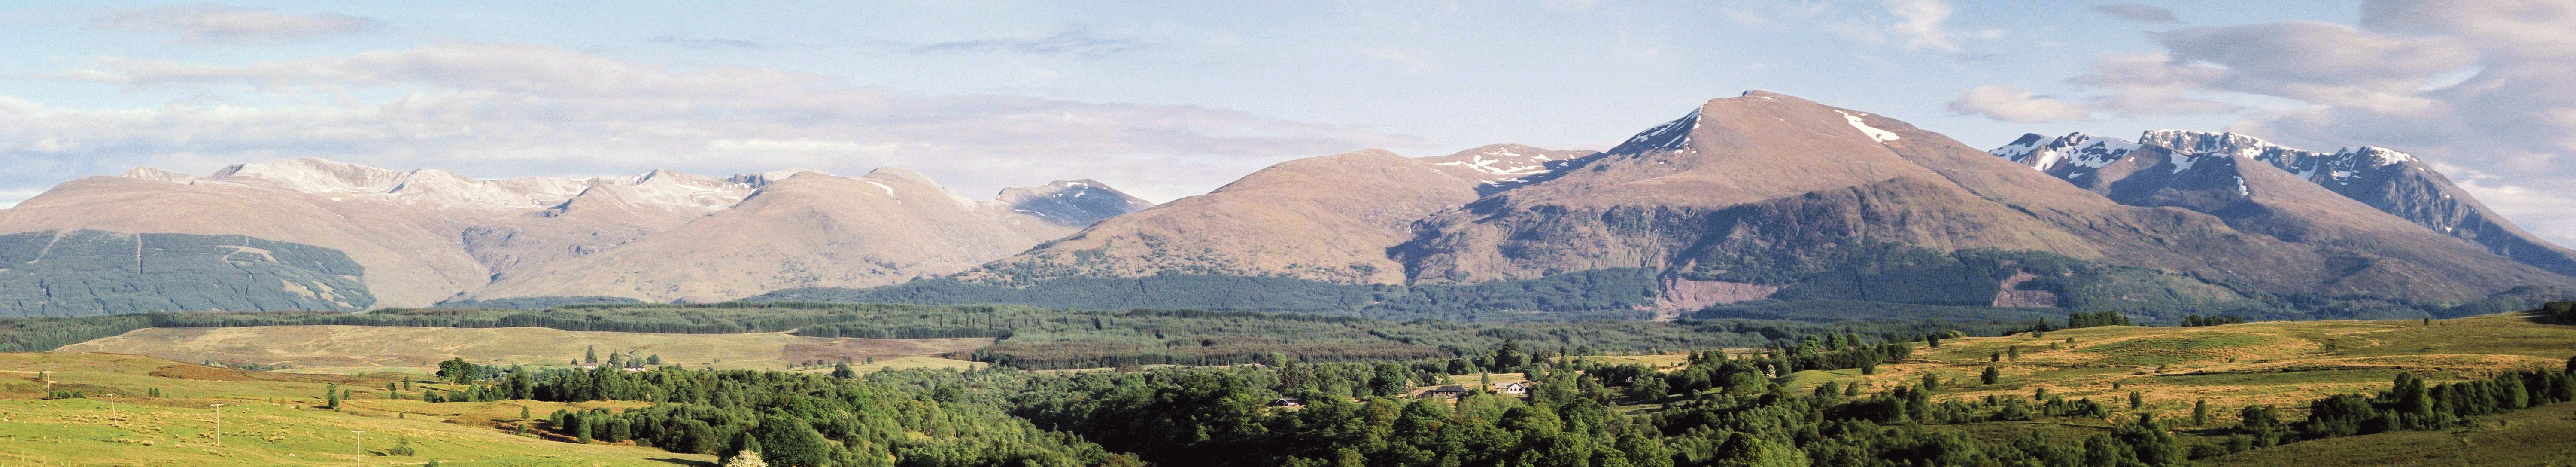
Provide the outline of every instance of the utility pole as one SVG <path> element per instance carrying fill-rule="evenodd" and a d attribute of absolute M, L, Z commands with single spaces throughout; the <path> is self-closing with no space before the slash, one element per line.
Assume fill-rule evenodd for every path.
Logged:
<path fill-rule="evenodd" d="M 225 404 L 212 404 L 215 412 L 216 419 L 215 442 L 218 447 L 222 447 L 222 442 L 221 435 L 222 431 L 221 420 L 221 413 L 220 408 Z"/>
<path fill-rule="evenodd" d="M 114 398 L 120 395 L 119 393 L 111 393 L 105 395 L 111 398 L 108 401 L 110 405 L 110 411 L 109 418 L 112 420 L 118 420 L 117 416 L 116 403 Z"/>
<path fill-rule="evenodd" d="M 355 452 L 353 459 L 355 465 L 363 466 L 363 431 L 354 431 L 350 431 L 355 434 L 355 441 L 353 445 Z"/>

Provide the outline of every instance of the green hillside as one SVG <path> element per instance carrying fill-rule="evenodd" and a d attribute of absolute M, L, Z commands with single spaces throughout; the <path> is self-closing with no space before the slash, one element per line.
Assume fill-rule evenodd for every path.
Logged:
<path fill-rule="evenodd" d="M 204 235 L 161 233 L 124 233 L 85 229 L 70 231 L 42 231 L 0 235 L 0 317 L 37 316 L 71 316 L 184 311 L 224 311 L 363 310 L 377 301 L 363 283 L 364 268 L 336 249 L 232 235 Z"/>

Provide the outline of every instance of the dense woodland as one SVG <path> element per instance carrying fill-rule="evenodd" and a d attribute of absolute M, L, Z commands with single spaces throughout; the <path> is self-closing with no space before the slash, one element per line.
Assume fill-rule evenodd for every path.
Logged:
<path fill-rule="evenodd" d="M 1009 306 L 949 306 L 791 303 L 733 303 L 684 307 L 664 305 L 582 305 L 539 310 L 388 309 L 365 313 L 153 314 L 66 318 L 35 318 L 0 321 L 0 351 L 40 351 L 147 327 L 350 325 L 484 328 L 530 326 L 569 330 L 680 333 L 794 332 L 808 337 L 903 338 L 997 337 L 1000 344 L 957 357 L 1030 369 L 1083 368 L 1154 364 L 1204 365 L 1267 362 L 1276 353 L 1301 361 L 1411 360 L 1477 352 L 1510 339 L 1531 346 L 1585 353 L 1678 351 L 1682 349 L 1756 346 L 1793 335 L 1856 332 L 1886 339 L 1952 330 L 1990 336 L 2015 327 L 2009 323 L 1920 320 L 1821 322 L 1770 320 L 1686 320 L 1668 323 L 1633 321 L 1533 322 L 1459 322 L 1419 319 L 1397 322 L 1345 315 L 1277 314 L 1183 310 L 1072 311 Z"/>
<path fill-rule="evenodd" d="M 1773 377 L 1805 369 L 1867 368 L 1912 356 L 1915 345 L 1843 333 L 1795 335 L 1748 355 L 1698 351 L 1679 371 L 1596 363 L 1585 356 L 1522 348 L 1516 340 L 1482 353 L 1404 362 L 1339 362 L 1052 373 L 998 367 L 968 372 L 921 370 L 826 374 L 668 369 L 646 372 L 500 369 L 480 368 L 453 372 L 473 385 L 424 391 L 427 399 L 637 400 L 658 403 L 644 409 L 561 412 L 526 424 L 575 442 L 628 441 L 675 451 L 733 456 L 752 450 L 773 466 L 991 465 L 1434 466 L 1482 465 L 1576 467 L 1746 465 L 1900 466 L 1915 465 L 2170 466 L 2201 458 L 2304 440 L 2392 431 L 2452 429 L 2480 416 L 2576 399 L 2576 358 L 2564 370 L 2513 372 L 2485 380 L 2429 385 L 2409 373 L 2376 395 L 2340 394 L 2309 403 L 2305 420 L 2284 419 L 2278 407 L 2211 408 L 2203 404 L 2192 419 L 2165 419 L 2118 409 L 2118 403 L 2047 395 L 1940 400 L 1940 393 L 1969 383 L 1929 378 L 1915 384 L 1877 389 L 1828 384 L 1791 393 Z M 2037 430 L 2000 437 L 1969 428 L 1983 422 L 2030 420 L 2110 427 Z M 1531 388 L 1526 395 L 1498 394 L 1484 381 L 1495 372 L 1526 373 Z M 1422 397 L 1410 390 L 1454 377 L 1478 382 L 1462 395 Z"/>

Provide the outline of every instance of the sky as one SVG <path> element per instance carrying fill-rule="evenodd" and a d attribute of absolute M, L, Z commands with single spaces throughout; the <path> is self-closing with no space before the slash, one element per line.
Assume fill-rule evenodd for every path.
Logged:
<path fill-rule="evenodd" d="M 2575 244 L 2576 122 L 2576 0 L 2079 2 L 1962 0 L 1053 2 L 960 0 L 699 2 L 20 2 L 0 4 L 0 90 L 0 206 L 13 204 L 64 180 L 146 166 L 199 175 L 232 164 L 314 156 L 393 169 L 434 168 L 481 178 L 620 175 L 663 169 L 718 175 L 810 167 L 850 176 L 888 165 L 922 171 L 970 197 L 1060 179 L 1091 178 L 1157 202 L 1201 193 L 1278 161 L 1372 148 L 1430 157 L 1494 142 L 1598 150 L 1713 99 L 1761 89 L 1898 118 L 1978 147 L 1998 147 L 2023 134 L 2084 132 L 2127 138 L 2150 129 L 2234 131 L 2313 151 L 2371 144 L 2416 153 L 2517 223 L 2561 244 Z"/>

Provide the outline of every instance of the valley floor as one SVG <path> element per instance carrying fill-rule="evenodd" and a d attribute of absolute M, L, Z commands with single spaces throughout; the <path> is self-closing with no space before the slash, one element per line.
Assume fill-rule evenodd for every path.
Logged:
<path fill-rule="evenodd" d="M 608 444 L 573 444 L 514 434 L 492 422 L 517 417 L 521 406 L 541 415 L 565 407 L 627 407 L 641 403 L 554 403 L 526 401 L 428 403 L 415 400 L 385 400 L 380 388 L 397 375 L 333 376 L 262 373 L 205 367 L 149 357 L 100 354 L 0 354 L 0 425 L 0 466 L 293 466 L 420 465 L 436 460 L 443 466 L 557 466 L 572 467 L 714 465 L 712 456 L 672 453 L 657 449 Z M 340 412 L 318 407 L 327 383 L 355 390 Z M 38 399 L 50 391 L 82 391 L 91 397 L 50 400 Z M 415 454 L 395 457 L 387 452 L 408 439 Z M 216 446 L 216 404 L 221 404 L 222 446 Z M 162 390 L 163 397 L 148 397 L 152 390 Z"/>

